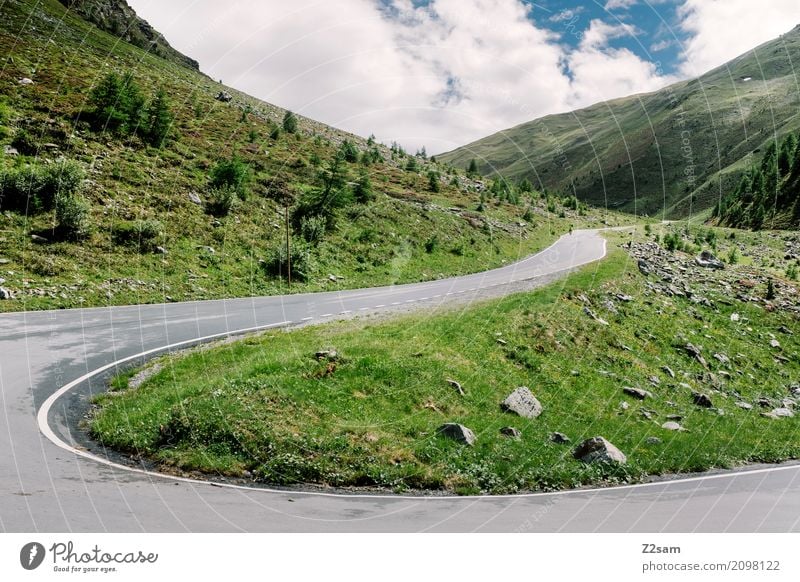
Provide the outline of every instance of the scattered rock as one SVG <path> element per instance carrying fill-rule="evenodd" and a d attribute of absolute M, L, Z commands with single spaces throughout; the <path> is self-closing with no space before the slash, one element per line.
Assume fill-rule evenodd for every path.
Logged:
<path fill-rule="evenodd" d="M 719 269 L 719 270 L 724 269 L 724 264 L 708 251 L 703 251 L 700 256 L 696 257 L 695 261 L 697 265 L 704 268 Z"/>
<path fill-rule="evenodd" d="M 232 101 L 233 97 L 231 94 L 226 91 L 221 91 L 216 95 L 215 99 L 221 102 L 225 102 L 226 103 Z"/>
<path fill-rule="evenodd" d="M 213 247 L 205 245 L 200 245 L 196 247 L 197 249 L 208 253 L 209 254 L 215 254 L 216 251 Z"/>
<path fill-rule="evenodd" d="M 543 408 L 539 401 L 534 396 L 527 387 L 522 386 L 516 389 L 500 404 L 500 408 L 505 412 L 510 412 L 526 418 L 536 418 L 542 413 Z"/>
<path fill-rule="evenodd" d="M 761 407 L 764 408 L 768 408 L 772 406 L 773 405 L 771 400 L 765 397 L 762 397 L 757 400 L 757 404 Z"/>
<path fill-rule="evenodd" d="M 647 276 L 653 271 L 653 267 L 647 261 L 643 259 L 638 259 L 638 267 L 640 271 L 643 275 Z"/>
<path fill-rule="evenodd" d="M 781 347 L 781 346 L 780 342 L 776 339 L 771 339 L 770 341 L 770 345 L 771 347 L 776 349 Z"/>
<path fill-rule="evenodd" d="M 738 407 L 745 410 L 750 410 L 754 407 L 752 405 L 746 402 L 740 401 L 738 401 L 734 404 Z"/>
<path fill-rule="evenodd" d="M 10 260 L 6 258 L 0 258 L 0 265 L 5 265 L 10 263 Z"/>
<path fill-rule="evenodd" d="M 690 355 L 704 367 L 707 368 L 708 364 L 702 355 L 700 349 L 691 343 L 687 343 L 685 347 L 686 352 Z"/>
<path fill-rule="evenodd" d="M 331 274 L 329 274 L 328 279 L 331 282 L 337 282 L 338 280 L 338 279 L 335 275 Z"/>
<path fill-rule="evenodd" d="M 21 85 L 30 85 L 34 83 L 35 82 L 31 79 L 26 77 L 19 79 L 18 84 Z"/>
<path fill-rule="evenodd" d="M 157 254 L 166 255 L 168 254 L 168 252 L 165 248 L 161 246 L 157 246 L 155 250 L 155 251 Z"/>
<path fill-rule="evenodd" d="M 660 438 L 653 436 L 646 438 L 646 443 L 649 445 L 657 445 L 662 444 L 663 441 Z"/>
<path fill-rule="evenodd" d="M 782 325 L 778 329 L 779 332 L 784 334 L 787 335 L 793 335 L 793 331 L 787 327 Z"/>
<path fill-rule="evenodd" d="M 584 441 L 573 450 L 573 457 L 585 463 L 608 463 L 625 464 L 627 460 L 626 456 L 616 447 L 602 436 L 597 436 Z"/>
<path fill-rule="evenodd" d="M 724 365 L 728 365 L 730 362 L 730 360 L 728 356 L 724 354 L 720 353 L 716 353 L 712 356 Z"/>
<path fill-rule="evenodd" d="M 507 345 L 507 341 L 501 338 L 497 338 L 496 342 L 501 345 Z"/>
<path fill-rule="evenodd" d="M 596 315 L 589 307 L 585 306 L 583 308 L 584 313 L 590 317 L 595 321 L 601 324 L 602 325 L 609 325 L 608 322 L 601 318 Z"/>
<path fill-rule="evenodd" d="M 628 395 L 640 400 L 643 400 L 648 397 L 652 397 L 652 393 L 648 391 L 633 387 L 623 387 L 623 392 Z"/>
<path fill-rule="evenodd" d="M 564 434 L 559 432 L 552 432 L 549 437 L 551 442 L 558 444 L 566 444 L 571 442 L 570 438 Z"/>
<path fill-rule="evenodd" d="M 701 407 L 710 408 L 713 406 L 711 399 L 708 395 L 701 393 L 697 392 L 693 392 L 692 397 L 694 404 Z"/>
<path fill-rule="evenodd" d="M 189 192 L 188 197 L 190 202 L 197 205 L 203 205 L 203 201 L 197 193 L 192 191 L 193 192 Z"/>
<path fill-rule="evenodd" d="M 513 427 L 502 427 L 500 430 L 500 434 L 507 437 L 517 439 L 521 439 L 522 435 L 521 431 Z"/>
<path fill-rule="evenodd" d="M 11 300 L 13 297 L 12 293 L 8 290 L 6 288 L 0 287 L 0 300 Z"/>
<path fill-rule="evenodd" d="M 49 242 L 48 239 L 45 238 L 41 236 L 32 233 L 31 237 L 31 241 L 38 244 L 45 244 Z"/>
<path fill-rule="evenodd" d="M 623 410 L 628 410 L 630 406 L 627 402 L 623 401 L 620 404 L 620 408 Z"/>
<path fill-rule="evenodd" d="M 732 313 L 730 317 L 730 320 L 733 322 L 738 322 L 740 319 L 740 315 L 737 313 Z"/>
<path fill-rule="evenodd" d="M 460 383 L 456 381 L 451 379 L 447 379 L 446 382 L 456 389 L 456 390 L 459 394 L 460 395 L 464 397 L 465 393 Z"/>
<path fill-rule="evenodd" d="M 670 414 L 672 415 L 667 415 L 666 418 L 668 420 L 675 421 L 679 421 L 683 419 L 683 415 L 674 414 Z"/>
<path fill-rule="evenodd" d="M 649 375 L 648 380 L 653 386 L 659 386 L 661 382 L 659 378 L 656 376 L 650 376 Z"/>
<path fill-rule="evenodd" d="M 442 425 L 437 429 L 437 433 L 445 437 L 470 446 L 474 445 L 476 438 L 472 430 L 458 423 L 447 423 Z"/>
<path fill-rule="evenodd" d="M 684 427 L 681 426 L 678 422 L 672 421 L 667 421 L 661 425 L 662 429 L 673 431 L 685 431 Z"/>
<path fill-rule="evenodd" d="M 784 407 L 780 407 L 772 410 L 772 414 L 777 417 L 794 417 L 794 412 L 789 408 Z"/>
<path fill-rule="evenodd" d="M 3 150 L 5 155 L 10 156 L 17 156 L 19 155 L 19 151 L 15 148 L 13 146 L 7 145 L 5 145 Z"/>
<path fill-rule="evenodd" d="M 625 302 L 631 302 L 635 299 L 632 296 L 624 294 L 618 294 L 614 296 L 620 301 Z"/>
<path fill-rule="evenodd" d="M 661 370 L 671 378 L 673 379 L 676 377 L 675 373 L 670 367 L 665 365 L 661 367 Z"/>
<path fill-rule="evenodd" d="M 321 361 L 326 360 L 324 361 L 334 362 L 339 361 L 340 357 L 339 352 L 335 349 L 329 349 L 327 350 L 321 350 L 317 351 L 314 355 L 315 359 Z"/>

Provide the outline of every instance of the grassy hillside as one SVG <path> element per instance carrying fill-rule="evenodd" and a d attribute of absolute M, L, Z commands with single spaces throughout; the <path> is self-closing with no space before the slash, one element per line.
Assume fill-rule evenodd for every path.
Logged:
<path fill-rule="evenodd" d="M 527 192 L 522 195 L 470 178 L 449 168 L 294 115 L 224 86 L 191 69 L 142 50 L 98 28 L 54 0 L 14 0 L 0 3 L 0 278 L 0 310 L 11 310 L 205 299 L 286 292 L 285 219 L 287 205 L 291 221 L 295 291 L 378 285 L 430 279 L 498 266 L 540 249 L 570 227 L 601 222 L 577 205 Z M 116 87 L 115 97 L 101 101 L 102 87 Z M 619 219 L 605 214 L 602 219 L 615 223 Z"/>
<path fill-rule="evenodd" d="M 793 63 L 800 61 L 800 27 L 698 78 L 673 85 L 654 93 L 613 100 L 570 113 L 545 117 L 501 132 L 439 157 L 465 169 L 474 157 L 482 175 L 500 175 L 514 182 L 526 178 L 539 187 L 572 194 L 594 205 L 667 218 L 683 217 L 715 205 L 721 197 L 735 187 L 742 173 L 750 167 L 746 159 L 790 132 L 800 130 L 800 97 Z"/>
<path fill-rule="evenodd" d="M 792 333 L 800 307 L 797 285 L 762 263 L 782 260 L 785 246 L 798 244 L 790 237 L 719 230 L 684 230 L 658 225 L 635 238 L 619 235 L 609 258 L 544 289 L 433 316 L 412 315 L 377 323 L 358 320 L 266 334 L 212 348 L 163 358 L 130 385 L 132 371 L 117 378 L 90 420 L 91 434 L 103 444 L 156 463 L 161 469 L 182 474 L 200 473 L 258 483 L 380 487 L 396 490 L 430 489 L 468 493 L 560 489 L 595 483 L 635 482 L 654 474 L 690 472 L 760 461 L 768 462 L 799 457 L 798 417 L 791 418 L 800 392 L 800 336 Z M 583 464 L 572 456 L 577 443 L 600 434 L 627 454 L 626 465 Z M 532 420 L 501 411 L 500 403 L 518 386 L 528 386 L 544 410 Z M 692 238 L 724 255 L 736 247 L 742 259 L 718 272 L 696 266 Z M 477 436 L 473 447 L 443 437 L 437 429 L 445 423 L 462 423 Z M 654 240 L 677 240 L 687 252 L 662 250 Z"/>

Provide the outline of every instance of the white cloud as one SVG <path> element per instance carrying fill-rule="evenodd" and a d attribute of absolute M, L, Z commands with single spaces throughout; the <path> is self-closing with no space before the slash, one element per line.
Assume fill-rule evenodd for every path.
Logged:
<path fill-rule="evenodd" d="M 608 11 L 619 9 L 625 10 L 638 3 L 639 0 L 608 0 L 604 8 Z"/>
<path fill-rule="evenodd" d="M 690 36 L 684 45 L 685 61 L 680 70 L 686 76 L 696 76 L 724 63 L 747 51 L 784 33 L 800 22 L 800 3 L 795 0 L 770 0 L 766 2 L 755 2 L 751 0 L 686 0 L 679 10 L 682 30 Z"/>
<path fill-rule="evenodd" d="M 677 41 L 670 39 L 666 39 L 661 41 L 656 42 L 651 45 L 650 50 L 653 52 L 658 52 L 663 51 L 677 44 Z"/>
<path fill-rule="evenodd" d="M 609 47 L 609 40 L 640 33 L 634 26 L 593 20 L 576 48 L 570 48 L 556 33 L 536 24 L 530 5 L 518 0 L 433 0 L 426 6 L 415 6 L 411 0 L 393 0 L 388 10 L 373 0 L 232 0 L 223 4 L 209 0 L 130 0 L 131 5 L 182 51 L 199 60 L 203 71 L 257 97 L 360 135 L 374 134 L 383 141 L 397 140 L 411 151 L 425 145 L 431 153 L 450 149 L 505 128 L 545 115 L 628 94 L 657 89 L 672 80 L 629 50 Z"/>

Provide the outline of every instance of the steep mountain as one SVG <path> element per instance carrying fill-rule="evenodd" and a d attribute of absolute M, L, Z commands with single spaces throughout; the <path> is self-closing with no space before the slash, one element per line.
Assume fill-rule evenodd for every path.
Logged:
<path fill-rule="evenodd" d="M 198 62 L 182 54 L 173 48 L 160 33 L 155 30 L 151 25 L 139 17 L 131 7 L 123 0 L 58 0 L 66 7 L 103 30 L 131 44 L 171 61 L 198 70 L 199 66 Z"/>
<path fill-rule="evenodd" d="M 143 50 L 98 27 L 56 0 L 7 0 L 0 3 L 0 310 L 10 310 L 204 299 L 361 287 L 424 280 L 499 266 L 543 247 L 571 227 L 593 223 L 583 208 L 527 194 L 523 197 L 494 184 L 491 188 L 452 169 L 293 114 L 222 85 L 161 51 Z M 112 7 L 89 13 L 106 24 L 117 6 L 123 15 L 132 14 L 119 2 L 82 3 L 81 7 Z M 292 288 L 287 288 L 286 219 L 291 235 Z"/>
<path fill-rule="evenodd" d="M 438 157 L 465 169 L 473 158 L 483 175 L 500 175 L 512 181 L 529 180 L 536 186 L 562 193 L 573 193 L 590 204 L 631 212 L 677 218 L 714 206 L 724 194 L 732 190 L 750 165 L 749 158 L 800 127 L 800 99 L 795 65 L 800 62 L 800 25 L 787 34 L 765 44 L 696 79 L 677 83 L 657 92 L 608 101 L 569 113 L 548 116 L 498 133 Z"/>

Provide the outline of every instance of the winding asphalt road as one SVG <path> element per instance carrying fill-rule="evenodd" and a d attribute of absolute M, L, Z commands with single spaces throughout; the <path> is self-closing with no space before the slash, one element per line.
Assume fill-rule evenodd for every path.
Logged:
<path fill-rule="evenodd" d="M 603 258 L 606 242 L 594 231 L 576 231 L 539 254 L 508 267 L 476 275 L 419 284 L 318 294 L 144 306 L 39 312 L 0 315 L 0 530 L 7 532 L 218 532 L 237 531 L 370 532 L 441 531 L 688 532 L 692 531 L 783 532 L 800 530 L 800 465 L 766 467 L 639 486 L 521 496 L 468 498 L 347 495 L 260 490 L 182 480 L 128 469 L 93 457 L 71 433 L 71 418 L 93 391 L 102 390 L 102 374 L 80 380 L 107 365 L 112 372 L 120 360 L 139 361 L 138 355 L 238 331 L 382 312 L 410 305 L 433 309 L 456 298 L 466 302 L 492 288 L 499 293 L 522 281 L 545 282 L 570 269 Z"/>

